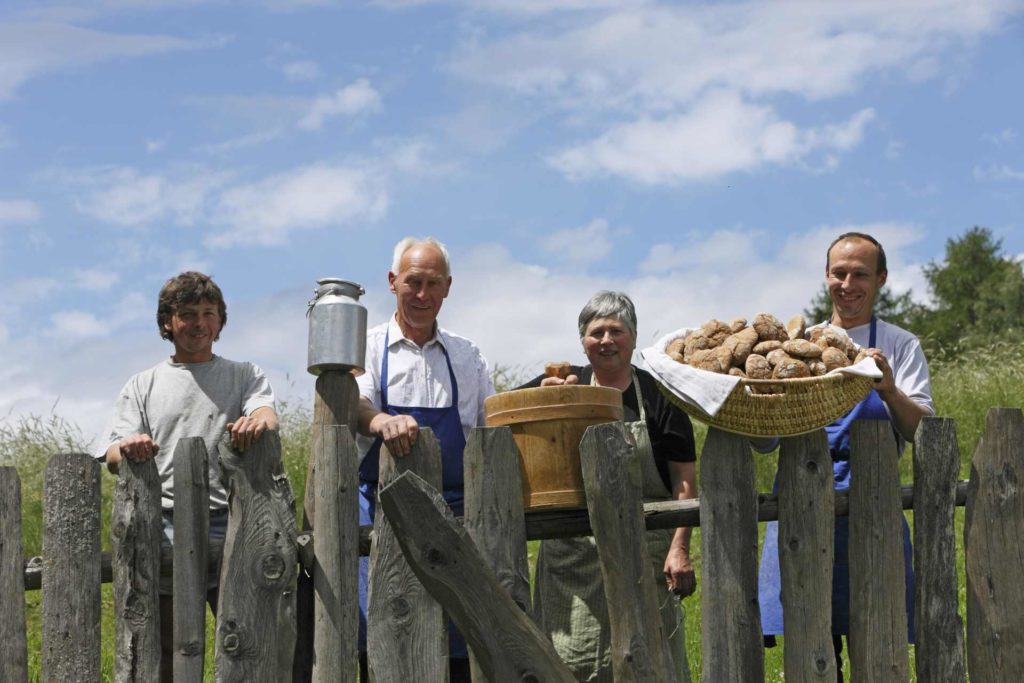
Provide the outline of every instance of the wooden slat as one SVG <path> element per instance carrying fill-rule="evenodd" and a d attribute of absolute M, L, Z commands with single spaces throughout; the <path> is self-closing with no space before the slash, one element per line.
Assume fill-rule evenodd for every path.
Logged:
<path fill-rule="evenodd" d="M 456 523 L 443 499 L 434 488 L 411 472 L 406 472 L 380 489 L 381 517 L 386 517 L 411 569 L 448 612 L 473 649 L 484 680 L 496 681 L 547 681 L 568 683 L 574 679 L 542 632 L 512 599 L 490 569 L 465 530 Z M 377 668 L 377 681 L 422 681 L 447 680 L 447 670 L 430 673 L 414 668 L 412 678 L 394 678 L 390 669 L 386 673 Z"/>
<path fill-rule="evenodd" d="M 315 593 L 315 627 L 312 678 L 315 682 L 357 681 L 358 597 L 358 505 L 357 454 L 355 444 L 348 426 L 321 426 L 311 455 L 316 461 L 314 524 L 318 537 L 316 561 L 312 571 Z M 300 634 L 300 638 L 308 638 L 308 634 Z"/>
<path fill-rule="evenodd" d="M 914 542 L 916 642 L 915 657 L 917 676 L 919 681 L 963 682 L 966 678 L 966 665 L 964 644 L 964 626 L 958 610 L 955 523 L 956 487 L 960 464 L 955 425 L 953 419 L 925 417 L 918 428 L 913 451 L 914 483 Z"/>
<path fill-rule="evenodd" d="M 430 683 L 447 680 L 448 673 L 447 658 L 448 650 L 446 622 L 440 605 L 429 595 L 405 560 L 391 524 L 386 515 L 376 514 L 374 529 L 375 540 L 370 554 L 367 629 L 368 663 L 371 675 L 378 681 L 420 681 Z M 414 472 L 434 489 L 440 489 L 442 481 L 442 463 L 439 443 L 429 428 L 421 430 L 410 454 L 396 459 L 382 446 L 380 454 L 379 487 L 384 487 L 405 471 Z"/>
<path fill-rule="evenodd" d="M 621 422 L 588 426 L 580 445 L 580 458 L 590 520 L 597 546 L 611 632 L 611 661 L 613 676 L 616 681 L 674 681 L 674 668 L 663 631 L 656 588 L 651 579 L 643 521 L 641 490 L 642 475 L 639 463 Z"/>
<path fill-rule="evenodd" d="M 43 555 L 46 560 L 42 580 L 42 634 L 41 679 L 46 681 L 99 680 L 100 650 L 100 476 L 99 464 L 89 454 L 55 454 L 47 464 L 44 476 Z"/>
<path fill-rule="evenodd" d="M 20 479 L 15 467 L 3 466 L 0 470 L 0 681 L 8 681 L 12 683 L 22 683 L 28 679 L 24 574 L 22 568 L 22 531 Z"/>
<path fill-rule="evenodd" d="M 315 385 L 313 419 L 310 453 L 320 452 L 321 447 L 317 442 L 321 437 L 323 427 L 337 425 L 347 425 L 354 439 L 358 422 L 358 389 L 354 376 L 349 372 L 329 370 L 318 376 Z M 307 683 L 312 680 L 314 649 L 315 590 L 311 571 L 299 573 L 297 581 L 296 602 L 297 639 L 294 662 L 293 679 L 294 683 Z M 301 529 L 307 531 L 313 528 L 312 522 L 315 514 L 315 457 L 308 457 L 307 472 Z M 369 554 L 369 543 L 367 538 L 366 551 L 362 554 Z"/>
<path fill-rule="evenodd" d="M 907 681 L 909 676 L 905 574 L 904 570 L 902 516 L 899 495 L 898 455 L 891 425 L 888 421 L 857 420 L 851 430 L 851 469 L 849 539 L 850 615 L 849 649 L 852 678 L 857 681 L 885 683 Z"/>
<path fill-rule="evenodd" d="M 1020 409 L 994 408 L 987 414 L 985 431 L 974 455 L 967 506 L 965 533 L 967 584 L 967 650 L 970 679 L 976 681 L 1003 681 L 1018 680 L 1024 671 L 1024 549 L 1024 495 L 1020 489 L 1024 476 L 1024 417 Z"/>
<path fill-rule="evenodd" d="M 192 437 L 179 440 L 173 456 L 174 506 L 173 585 L 174 606 L 173 647 L 173 662 L 175 679 L 184 682 L 201 681 L 204 673 L 206 599 L 208 583 L 208 570 L 212 555 L 209 545 L 209 458 L 203 437 Z"/>
<path fill-rule="evenodd" d="M 532 611 L 519 456 L 519 452 L 508 427 L 477 427 L 471 431 L 464 454 L 465 510 L 464 527 L 488 566 L 495 574 L 503 589 L 528 616 Z M 483 673 L 471 651 L 470 663 L 474 679 L 480 681 Z"/>
<path fill-rule="evenodd" d="M 833 498 L 834 490 L 832 464 L 827 440 L 823 431 L 819 430 L 805 435 L 783 439 L 780 448 L 778 486 L 779 514 L 778 541 L 785 640 L 784 665 L 787 681 L 803 682 L 832 681 L 836 680 L 836 666 L 831 635 L 831 620 L 834 531 Z"/>
<path fill-rule="evenodd" d="M 764 680 L 763 645 L 757 596 L 757 497 L 754 486 L 754 464 L 747 438 L 710 427 L 701 457 L 700 498 L 702 502 L 701 521 L 702 589 L 701 593 L 703 678 L 707 681 L 745 683 Z"/>
<path fill-rule="evenodd" d="M 113 584 L 116 640 L 115 649 L 115 681 L 122 683 L 158 680 L 160 671 L 160 633 L 159 590 L 160 545 L 162 532 L 160 479 L 155 461 L 136 462 L 126 459 L 121 463 L 115 490 L 111 525 Z"/>
<path fill-rule="evenodd" d="M 242 455 L 231 450 L 226 437 L 219 445 L 219 457 L 228 495 L 229 516 L 220 586 L 215 657 L 217 680 L 278 682 L 291 678 L 296 634 L 295 609 L 295 585 L 297 562 L 295 536 L 294 498 L 282 467 L 280 441 L 277 432 L 267 432 Z"/>

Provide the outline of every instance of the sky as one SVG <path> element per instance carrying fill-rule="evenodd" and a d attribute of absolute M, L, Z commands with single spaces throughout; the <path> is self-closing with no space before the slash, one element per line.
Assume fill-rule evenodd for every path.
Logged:
<path fill-rule="evenodd" d="M 0 6 L 0 288 L 0 420 L 57 413 L 94 439 L 106 428 L 117 392 L 130 375 L 158 363 L 173 351 L 155 327 L 156 296 L 165 280 L 188 268 L 211 273 L 224 291 L 230 313 L 216 353 L 255 362 L 267 372 L 280 399 L 310 404 L 314 380 L 306 371 L 306 306 L 320 277 L 339 277 L 362 284 L 370 325 L 385 321 L 395 308 L 386 284 L 394 244 L 405 235 L 435 235 L 451 250 L 453 286 L 439 317 L 441 326 L 474 340 L 492 365 L 529 378 L 551 360 L 584 361 L 575 322 L 580 309 L 598 289 L 623 290 L 637 302 L 639 348 L 676 328 L 767 311 L 786 318 L 803 310 L 822 286 L 825 247 L 844 230 L 869 231 L 886 246 L 891 288 L 929 301 L 922 267 L 943 258 L 945 244 L 977 224 L 989 228 L 1010 257 L 1024 256 L 1024 4 L 1018 0 L 861 0 L 857 2 L 656 2 L 652 0 L 67 0 L 5 0 Z"/>

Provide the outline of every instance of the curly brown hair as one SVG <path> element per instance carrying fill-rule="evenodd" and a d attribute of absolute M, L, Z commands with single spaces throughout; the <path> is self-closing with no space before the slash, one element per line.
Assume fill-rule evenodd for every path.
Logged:
<path fill-rule="evenodd" d="M 226 305 L 220 288 L 208 275 L 194 271 L 186 271 L 168 280 L 161 289 L 158 299 L 157 324 L 162 338 L 173 341 L 173 333 L 165 328 L 171 317 L 184 306 L 197 304 L 203 301 L 209 301 L 217 306 L 222 330 L 227 321 Z"/>

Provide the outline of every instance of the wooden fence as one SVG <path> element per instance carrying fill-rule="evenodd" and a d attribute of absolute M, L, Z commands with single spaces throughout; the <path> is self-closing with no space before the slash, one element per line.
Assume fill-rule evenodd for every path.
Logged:
<path fill-rule="evenodd" d="M 383 452 L 379 515 L 372 533 L 369 664 L 377 681 L 447 681 L 445 612 L 455 621 L 471 646 L 476 681 L 567 681 L 572 679 L 530 617 L 526 539 L 593 533 L 597 540 L 612 621 L 613 667 L 616 681 L 667 681 L 658 620 L 652 618 L 653 587 L 644 584 L 641 529 L 701 525 L 703 680 L 716 682 L 764 680 L 757 595 L 757 524 L 778 518 L 787 681 L 833 681 L 835 672 L 829 629 L 833 514 L 850 515 L 851 681 L 906 681 L 909 671 L 899 510 L 913 505 L 916 578 L 916 672 L 924 681 L 981 681 L 1016 680 L 1024 665 L 1024 477 L 1024 418 L 1020 410 L 992 409 L 976 452 L 969 484 L 956 482 L 960 460 L 952 420 L 932 418 L 923 421 L 914 446 L 914 487 L 899 487 L 896 452 L 887 425 L 868 421 L 855 424 L 852 449 L 853 486 L 848 493 L 834 493 L 827 447 L 822 432 L 782 440 L 778 497 L 759 495 L 754 488 L 754 456 L 744 438 L 710 429 L 701 457 L 700 501 L 643 505 L 638 494 L 638 467 L 621 424 L 592 426 L 580 447 L 590 510 L 523 514 L 516 447 L 507 428 L 479 428 L 472 433 L 465 453 L 466 517 L 458 524 L 436 492 L 441 459 L 434 436 L 424 430 L 411 456 L 395 460 Z M 348 426 L 317 426 L 313 451 L 315 474 L 306 504 L 315 533 L 296 536 L 294 500 L 281 468 L 279 441 L 269 433 L 244 457 L 221 450 L 230 503 L 215 646 L 216 680 L 278 681 L 308 676 L 317 681 L 355 681 L 356 561 L 369 529 L 359 530 L 356 518 L 356 451 Z M 24 591 L 41 573 L 43 596 L 41 681 L 99 680 L 99 589 L 105 566 L 99 548 L 99 465 L 86 455 L 54 455 L 45 472 L 43 560 L 27 570 L 21 558 L 20 491 L 14 468 L 0 468 L 0 681 L 27 681 Z M 153 463 L 126 464 L 118 481 L 112 530 L 116 617 L 116 681 L 153 681 L 158 665 L 159 490 Z M 206 571 L 206 456 L 200 440 L 186 440 L 176 451 L 175 680 L 199 681 L 203 674 L 202 584 Z M 967 635 L 958 614 L 954 510 L 966 503 Z M 312 576 L 312 619 L 297 613 L 296 580 L 303 567 Z M 312 655 L 307 666 L 294 661 L 297 642 Z"/>

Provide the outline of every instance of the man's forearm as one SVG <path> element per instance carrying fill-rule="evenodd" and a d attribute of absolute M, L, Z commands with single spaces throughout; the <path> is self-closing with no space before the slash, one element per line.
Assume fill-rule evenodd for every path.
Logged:
<path fill-rule="evenodd" d="M 251 417 L 264 420 L 266 424 L 267 429 L 275 431 L 279 429 L 279 419 L 273 407 L 269 406 L 264 406 L 255 410 L 251 415 Z"/>
<path fill-rule="evenodd" d="M 890 392 L 880 396 L 887 406 L 894 425 L 901 436 L 909 442 L 913 442 L 918 425 L 923 417 L 930 415 L 929 411 L 923 406 L 915 402 L 897 388 L 893 388 Z"/>

